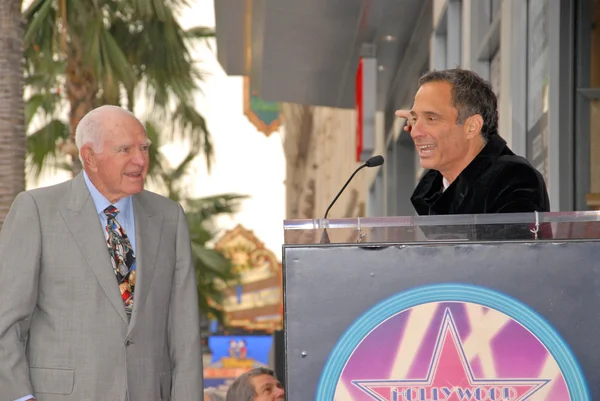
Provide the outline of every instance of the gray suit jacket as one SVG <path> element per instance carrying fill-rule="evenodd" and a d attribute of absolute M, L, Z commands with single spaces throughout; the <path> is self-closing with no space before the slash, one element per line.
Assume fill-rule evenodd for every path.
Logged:
<path fill-rule="evenodd" d="M 175 202 L 147 191 L 133 196 L 134 217 L 136 228 L 137 272 L 134 307 L 131 322 L 128 323 L 101 226 L 90 194 L 81 174 L 74 179 L 55 186 L 20 193 L 15 200 L 0 233 L 0 401 L 11 401 L 33 393 L 39 401 L 88 400 L 100 401 L 199 400 L 203 398 L 202 361 L 196 279 L 193 267 L 188 227 L 182 208 Z"/>

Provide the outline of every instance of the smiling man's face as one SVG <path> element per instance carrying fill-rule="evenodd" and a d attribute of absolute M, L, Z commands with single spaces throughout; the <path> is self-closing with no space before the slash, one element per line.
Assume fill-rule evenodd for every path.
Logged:
<path fill-rule="evenodd" d="M 417 92 L 411 112 L 411 136 L 415 144 L 420 159 L 420 163 L 423 168 L 436 170 L 444 174 L 457 175 L 464 167 L 464 160 L 469 151 L 468 136 L 464 126 L 458 124 L 458 112 L 453 103 L 452 94 L 452 84 L 445 82 L 430 82 L 421 86 Z M 453 174 L 457 168 L 458 173 Z"/>
<path fill-rule="evenodd" d="M 144 128 L 136 118 L 125 113 L 115 112 L 106 115 L 106 121 L 102 123 L 102 151 L 97 153 L 93 152 L 93 144 L 83 145 L 87 148 L 84 155 L 88 174 L 95 187 L 113 204 L 120 199 L 143 191 L 149 163 L 149 148 L 150 144 Z"/>
<path fill-rule="evenodd" d="M 284 399 L 284 390 L 280 382 L 274 377 L 270 375 L 266 374 L 262 374 L 251 378 L 251 384 L 253 385 L 255 392 L 255 396 L 254 401 L 275 401 Z"/>

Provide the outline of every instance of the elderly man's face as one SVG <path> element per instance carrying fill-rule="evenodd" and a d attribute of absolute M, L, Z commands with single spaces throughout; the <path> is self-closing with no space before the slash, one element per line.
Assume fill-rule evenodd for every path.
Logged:
<path fill-rule="evenodd" d="M 251 383 L 255 390 L 256 395 L 254 399 L 256 401 L 267 401 L 284 400 L 284 391 L 283 387 L 279 381 L 274 377 L 267 374 L 256 376 L 251 378 Z"/>
<path fill-rule="evenodd" d="M 91 155 L 88 175 L 89 173 L 94 184 L 103 195 L 111 202 L 115 203 L 118 199 L 141 192 L 143 189 L 149 163 L 149 142 L 143 126 L 134 117 L 119 113 L 107 116 L 108 121 L 104 123 L 103 147 L 102 152 Z"/>

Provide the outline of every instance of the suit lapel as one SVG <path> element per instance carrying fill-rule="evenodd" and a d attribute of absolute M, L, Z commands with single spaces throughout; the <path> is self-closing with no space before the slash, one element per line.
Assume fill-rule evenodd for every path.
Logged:
<path fill-rule="evenodd" d="M 152 208 L 144 192 L 133 196 L 133 203 L 136 237 L 136 283 L 134 297 L 134 303 L 131 322 L 129 328 L 129 333 L 135 325 L 138 316 L 148 293 L 156 265 L 156 261 L 162 228 L 162 215 Z"/>
<path fill-rule="evenodd" d="M 113 270 L 106 243 L 93 200 L 86 186 L 82 173 L 72 180 L 72 192 L 70 201 L 66 209 L 61 211 L 63 217 L 73 236 L 74 241 L 80 249 L 84 258 L 118 314 L 122 317 L 125 323 L 128 321 L 124 306 Z"/>

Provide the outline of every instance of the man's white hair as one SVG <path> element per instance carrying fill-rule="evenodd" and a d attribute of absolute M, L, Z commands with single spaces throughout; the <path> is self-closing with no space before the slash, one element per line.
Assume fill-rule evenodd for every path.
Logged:
<path fill-rule="evenodd" d="M 111 111 L 119 112 L 127 114 L 137 119 L 131 112 L 118 106 L 105 105 L 92 110 L 82 118 L 76 128 L 75 135 L 75 140 L 79 155 L 80 162 L 84 165 L 84 161 L 81 155 L 81 150 L 84 145 L 90 144 L 95 153 L 101 153 L 103 150 L 104 121 L 101 117 L 102 114 Z"/>

